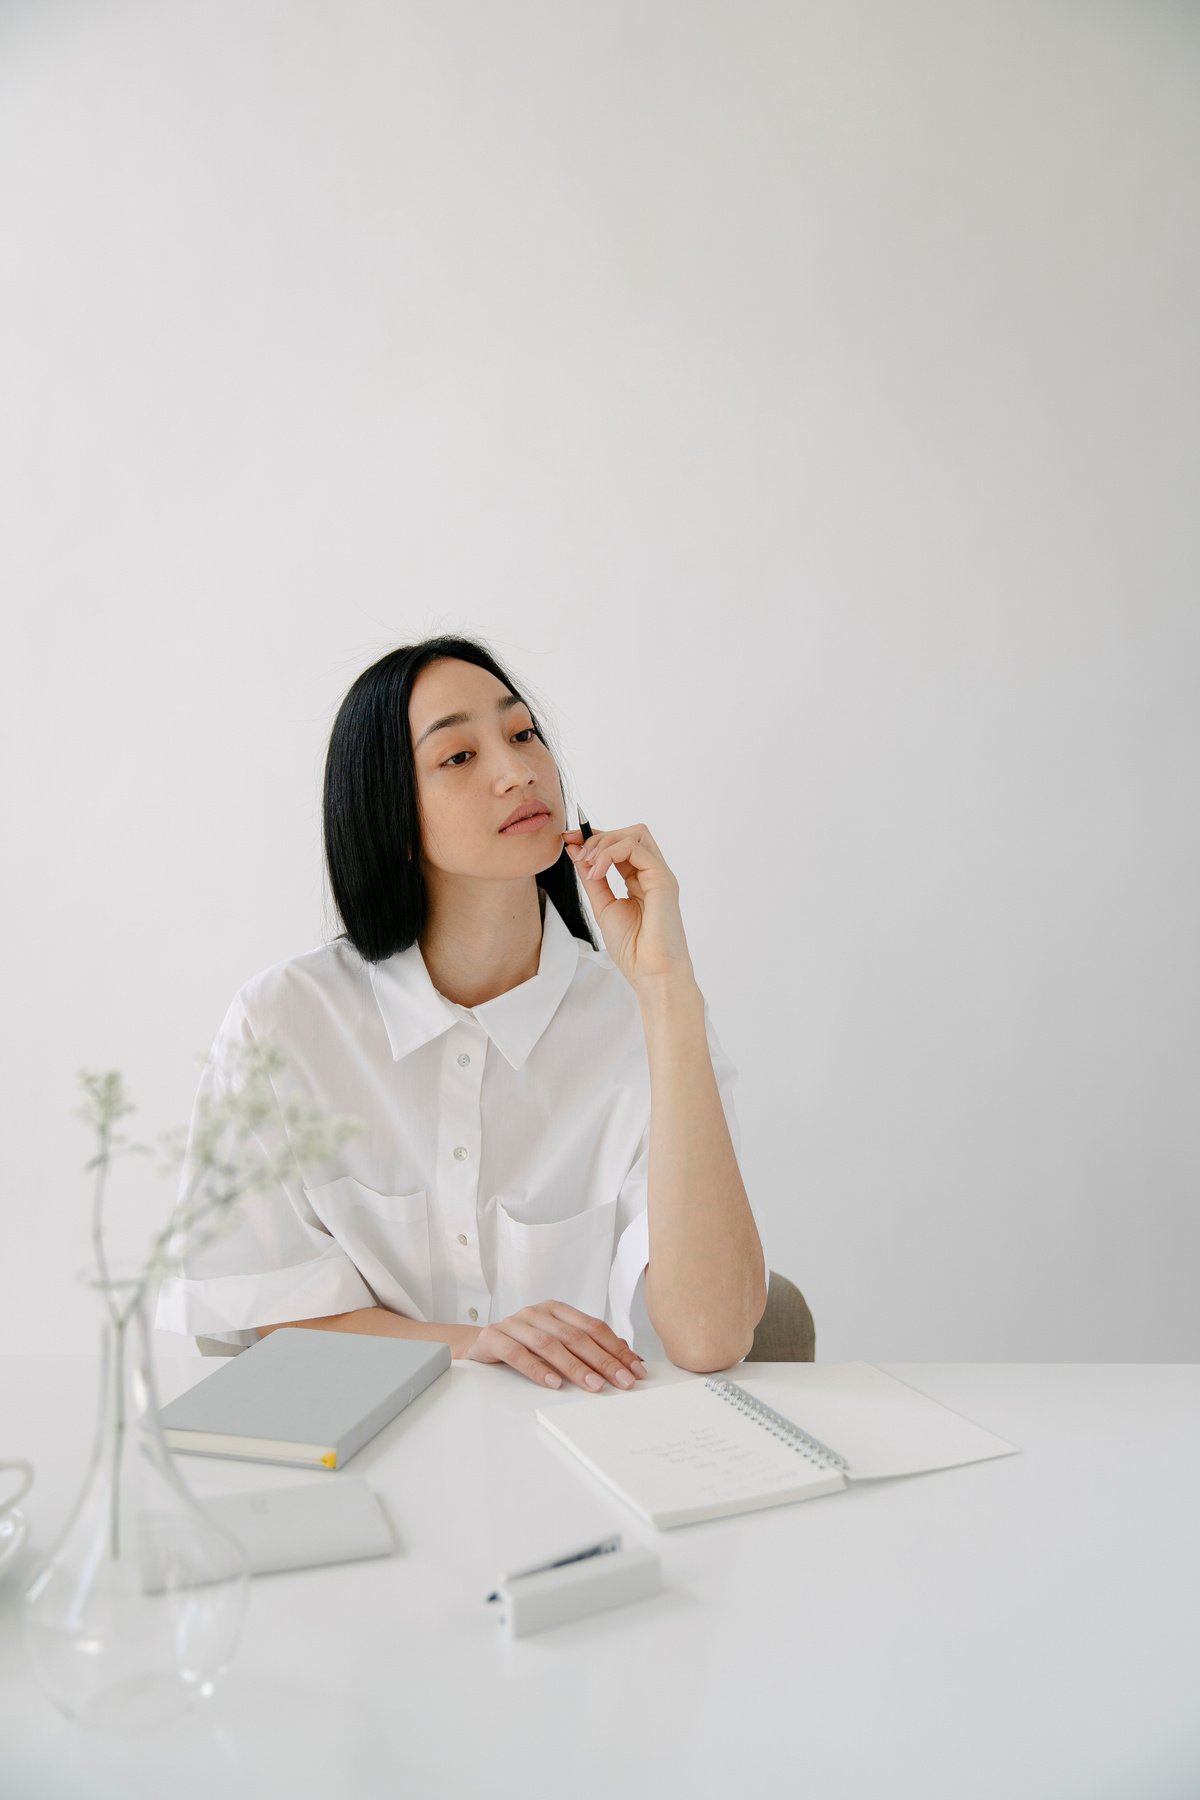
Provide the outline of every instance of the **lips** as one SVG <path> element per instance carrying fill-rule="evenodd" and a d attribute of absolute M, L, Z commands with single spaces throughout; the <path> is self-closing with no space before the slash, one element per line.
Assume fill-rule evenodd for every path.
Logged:
<path fill-rule="evenodd" d="M 502 833 L 522 821 L 549 817 L 549 809 L 536 803 L 527 803 L 516 810 L 509 818 L 500 829 Z"/>

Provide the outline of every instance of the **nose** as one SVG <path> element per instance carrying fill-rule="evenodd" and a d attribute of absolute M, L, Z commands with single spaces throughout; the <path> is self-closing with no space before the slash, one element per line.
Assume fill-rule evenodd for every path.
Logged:
<path fill-rule="evenodd" d="M 538 775 L 527 759 L 520 756 L 520 746 L 511 746 L 509 759 L 501 762 L 496 774 L 497 792 L 502 795 L 512 794 L 515 803 L 520 803 L 536 786 Z"/>

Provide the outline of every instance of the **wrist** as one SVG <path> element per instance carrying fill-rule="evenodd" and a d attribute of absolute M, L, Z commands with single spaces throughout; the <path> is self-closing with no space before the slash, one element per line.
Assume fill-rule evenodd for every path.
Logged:
<path fill-rule="evenodd" d="M 696 1008 L 703 1009 L 704 998 L 690 965 L 687 969 L 666 974 L 647 976 L 640 979 L 635 990 L 643 1015 L 686 1013 Z"/>
<path fill-rule="evenodd" d="M 468 1358 L 473 1347 L 483 1327 L 479 1326 L 462 1326 L 456 1333 L 455 1337 L 451 1339 L 451 1352 L 452 1360 L 462 1360 Z"/>

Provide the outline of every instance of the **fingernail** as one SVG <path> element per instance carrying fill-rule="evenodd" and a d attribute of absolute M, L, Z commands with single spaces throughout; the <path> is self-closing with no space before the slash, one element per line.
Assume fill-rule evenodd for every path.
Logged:
<path fill-rule="evenodd" d="M 632 1387 L 635 1378 L 627 1369 L 621 1368 L 614 1371 L 613 1380 L 623 1388 Z"/>
<path fill-rule="evenodd" d="M 588 1386 L 593 1389 L 599 1389 L 602 1385 L 602 1380 L 600 1376 L 594 1373 L 590 1373 L 585 1376 L 585 1381 Z"/>
<path fill-rule="evenodd" d="M 632 1367 L 637 1374 L 644 1376 L 647 1372 L 647 1365 L 639 1358 L 635 1358 L 632 1363 Z"/>
<path fill-rule="evenodd" d="M 561 1384 L 561 1379 L 556 1373 L 547 1373 L 545 1377 L 546 1384 L 556 1388 Z"/>

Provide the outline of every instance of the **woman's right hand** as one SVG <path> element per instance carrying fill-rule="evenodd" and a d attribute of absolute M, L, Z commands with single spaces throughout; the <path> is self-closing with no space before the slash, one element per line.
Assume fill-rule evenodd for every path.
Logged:
<path fill-rule="evenodd" d="M 605 1381 L 627 1389 L 646 1374 L 646 1365 L 636 1356 L 629 1345 L 601 1320 L 586 1314 L 564 1302 L 549 1300 L 522 1308 L 502 1320 L 477 1329 L 477 1335 L 465 1353 L 465 1359 L 488 1363 L 504 1363 L 540 1385 L 559 1387 L 564 1376 L 590 1392 L 600 1389 Z"/>

